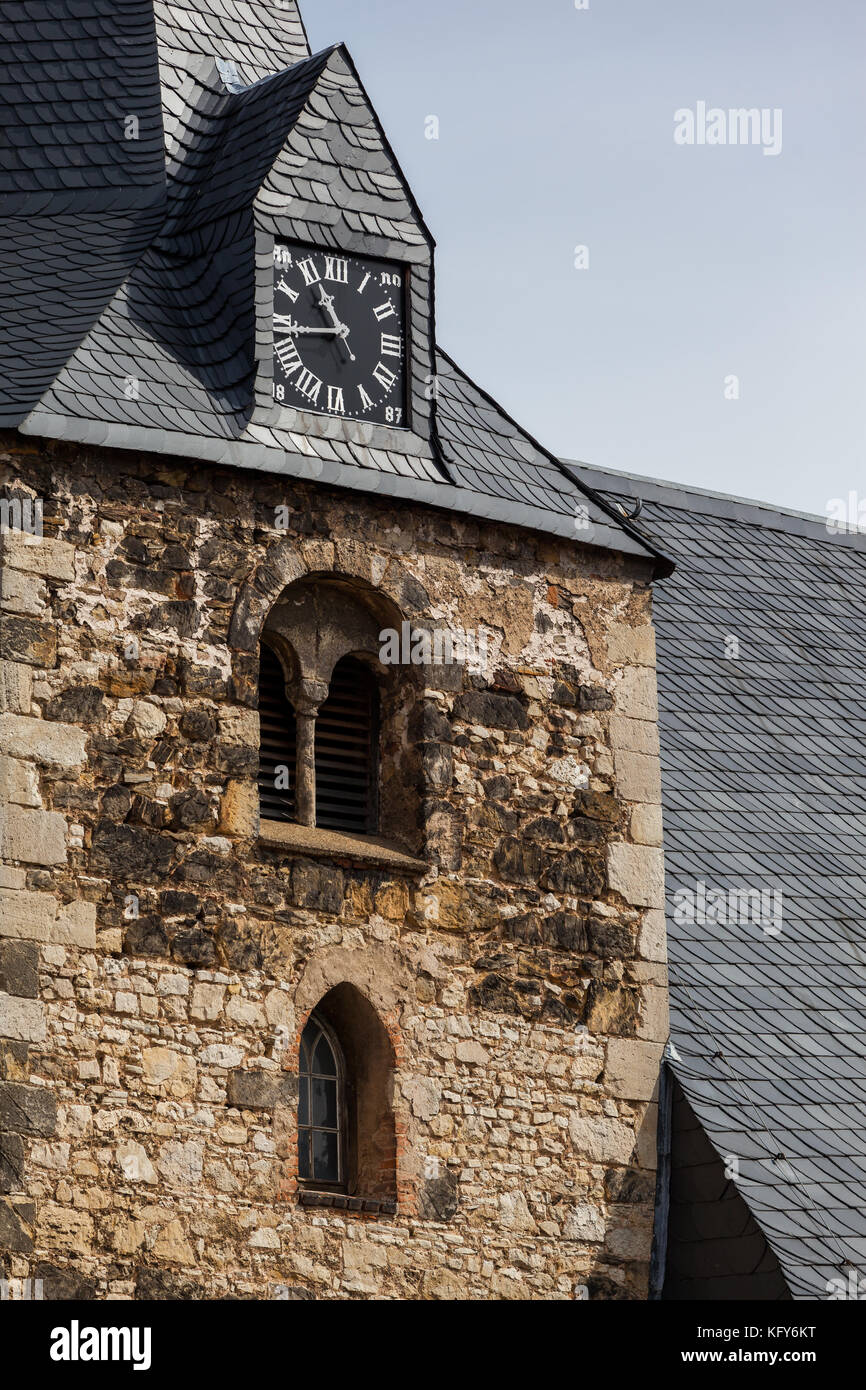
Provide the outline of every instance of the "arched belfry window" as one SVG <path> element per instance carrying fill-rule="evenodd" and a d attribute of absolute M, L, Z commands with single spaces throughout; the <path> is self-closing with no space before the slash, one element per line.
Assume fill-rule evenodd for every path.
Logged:
<path fill-rule="evenodd" d="M 338 661 L 332 674 L 326 699 L 319 709 L 315 729 L 316 824 L 324 828 L 373 834 L 377 828 L 377 793 L 378 693 L 375 680 L 369 668 L 355 657 L 347 656 Z"/>
<path fill-rule="evenodd" d="M 293 820 L 296 812 L 296 716 L 286 694 L 286 679 L 280 660 L 267 644 L 262 642 L 260 648 L 258 703 L 260 727 L 260 746 L 258 780 L 260 815 L 269 820 Z"/>
<path fill-rule="evenodd" d="M 298 1176 L 303 1181 L 327 1188 L 345 1187 L 345 1157 L 344 1146 L 345 1124 L 345 1068 L 340 1047 L 334 1033 L 315 1013 L 306 1024 L 300 1043 L 298 1125 Z"/>
<path fill-rule="evenodd" d="M 271 608 L 260 636 L 260 832 L 261 841 L 278 845 L 304 843 L 313 848 L 332 849 L 334 833 L 358 837 L 379 837 L 416 853 L 422 842 L 418 800 L 422 755 L 417 746 L 415 714 L 419 704 L 420 674 L 382 656 L 382 631 L 399 631 L 402 618 L 391 601 L 340 576 L 309 576 L 288 586 Z M 307 836 L 307 830 L 329 832 L 323 837 Z M 304 828 L 301 834 L 287 826 L 287 821 Z"/>

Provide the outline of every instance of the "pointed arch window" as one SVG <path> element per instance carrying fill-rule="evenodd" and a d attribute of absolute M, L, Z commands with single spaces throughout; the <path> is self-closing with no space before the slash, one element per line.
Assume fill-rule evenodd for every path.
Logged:
<path fill-rule="evenodd" d="M 345 1065 L 340 1046 L 335 1034 L 321 1018 L 314 1014 L 310 1018 L 301 1036 L 299 1066 L 298 1141 L 298 1175 L 301 1181 L 328 1189 L 340 1190 L 345 1188 Z"/>

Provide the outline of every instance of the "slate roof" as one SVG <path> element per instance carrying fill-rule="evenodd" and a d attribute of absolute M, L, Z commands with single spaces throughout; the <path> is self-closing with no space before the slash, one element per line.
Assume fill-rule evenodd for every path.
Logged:
<path fill-rule="evenodd" d="M 134 265 L 165 217 L 165 179 L 158 71 L 151 0 L 91 0 L 71 15 L 68 0 L 5 0 L 0 12 L 0 103 L 4 110 L 0 151 L 0 426 L 17 425 L 37 402 Z"/>
<path fill-rule="evenodd" d="M 221 0 L 9 0 L 1 15 L 5 94 L 18 103 L 10 135 L 13 145 L 0 233 L 0 423 L 39 436 L 174 454 L 301 476 L 536 528 L 651 560 L 659 573 L 671 565 L 572 473 L 516 424 L 444 354 L 428 359 L 440 381 L 432 448 L 416 448 L 392 430 L 389 448 L 375 445 L 376 435 L 333 421 L 320 437 L 265 419 L 259 368 L 267 353 L 261 225 L 275 225 L 289 203 L 299 239 L 330 246 L 373 235 L 400 252 L 429 257 L 433 242 L 343 45 L 311 56 L 296 4 Z M 125 138 L 127 116 L 137 119 L 136 139 Z M 589 525 L 575 524 L 584 506 Z"/>
<path fill-rule="evenodd" d="M 866 1273 L 866 700 L 866 534 L 830 535 L 824 521 L 735 499 L 581 466 L 588 481 L 631 511 L 643 500 L 636 524 L 677 559 L 677 572 L 653 589 L 658 661 L 673 1046 L 670 1065 L 719 1155 L 739 1160 L 738 1188 L 776 1255 L 794 1298 L 826 1298 L 828 1280 L 841 1277 L 845 1260 Z M 774 935 L 771 899 L 768 926 L 676 920 L 676 894 L 701 882 L 716 889 L 749 888 L 780 894 L 781 933 Z M 725 657 L 727 638 L 739 638 L 739 657 Z"/>

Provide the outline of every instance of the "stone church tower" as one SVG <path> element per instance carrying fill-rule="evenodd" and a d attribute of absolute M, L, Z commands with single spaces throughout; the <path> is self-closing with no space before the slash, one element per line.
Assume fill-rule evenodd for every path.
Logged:
<path fill-rule="evenodd" d="M 0 643 L 0 1276 L 44 1279 L 47 1297 L 570 1299 L 647 1297 L 655 1189 L 655 1087 L 667 1025 L 660 800 L 651 581 L 671 568 L 631 524 L 518 426 L 436 345 L 433 240 L 344 46 L 311 56 L 294 4 L 95 0 L 89 20 L 73 5 L 48 46 L 12 19 L 3 61 L 27 69 L 41 101 L 22 105 L 0 251 L 9 286 L 0 408 L 3 513 Z"/>

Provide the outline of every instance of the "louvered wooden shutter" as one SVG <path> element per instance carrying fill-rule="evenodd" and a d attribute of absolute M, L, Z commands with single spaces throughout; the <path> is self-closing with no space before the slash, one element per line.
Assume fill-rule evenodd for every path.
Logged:
<path fill-rule="evenodd" d="M 268 646 L 262 643 L 260 647 L 259 688 L 260 747 L 258 782 L 260 813 L 263 818 L 273 820 L 293 819 L 295 814 L 296 757 L 296 729 L 294 712 L 285 694 L 285 678 L 280 662 Z M 289 767 L 288 790 L 277 790 L 275 784 L 277 767 Z"/>
<path fill-rule="evenodd" d="M 337 662 L 330 683 L 328 697 L 320 708 L 315 727 L 316 822 L 319 827 L 374 834 L 376 827 L 376 749 L 378 741 L 378 695 L 373 677 L 367 668 L 354 658 L 346 657 Z"/>

